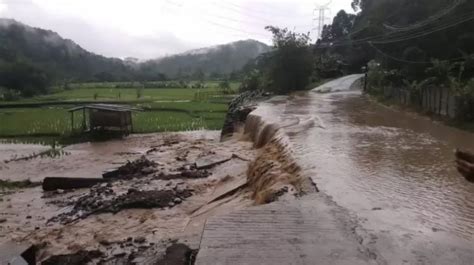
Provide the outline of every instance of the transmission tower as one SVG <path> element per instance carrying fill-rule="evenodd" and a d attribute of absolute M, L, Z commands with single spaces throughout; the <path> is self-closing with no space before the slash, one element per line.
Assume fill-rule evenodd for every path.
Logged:
<path fill-rule="evenodd" d="M 313 11 L 313 15 L 314 17 L 313 21 L 313 25 L 312 32 L 318 37 L 315 39 L 319 39 L 321 37 L 323 28 L 328 17 L 326 17 L 326 11 L 330 11 L 329 5 L 333 2 L 330 0 L 329 2 L 323 5 L 317 4 Z"/>

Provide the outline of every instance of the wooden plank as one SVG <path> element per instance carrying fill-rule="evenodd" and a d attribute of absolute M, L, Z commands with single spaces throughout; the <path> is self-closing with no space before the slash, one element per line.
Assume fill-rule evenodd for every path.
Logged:
<path fill-rule="evenodd" d="M 73 189 L 86 188 L 91 187 L 97 184 L 106 182 L 106 179 L 98 178 L 75 178 L 53 177 L 48 177 L 43 180 L 42 187 L 44 191 L 53 191 L 58 189 L 67 190 Z"/>

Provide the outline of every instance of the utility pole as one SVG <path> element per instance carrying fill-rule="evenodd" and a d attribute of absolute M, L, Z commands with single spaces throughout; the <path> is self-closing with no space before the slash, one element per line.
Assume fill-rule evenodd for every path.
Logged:
<path fill-rule="evenodd" d="M 332 3 L 332 0 L 327 3 L 323 5 L 316 4 L 316 6 L 313 11 L 313 15 L 316 17 L 313 20 L 313 30 L 312 28 L 313 33 L 316 33 L 317 38 L 315 39 L 319 39 L 321 37 L 324 25 L 327 18 L 325 15 L 326 11 L 330 11 L 329 5 Z M 314 27 L 315 22 L 317 22 L 317 23 Z"/>

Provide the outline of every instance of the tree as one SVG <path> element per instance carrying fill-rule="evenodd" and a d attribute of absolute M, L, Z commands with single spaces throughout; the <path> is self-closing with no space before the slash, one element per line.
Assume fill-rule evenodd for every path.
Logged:
<path fill-rule="evenodd" d="M 231 89 L 230 83 L 227 79 L 219 83 L 219 87 L 223 94 L 229 94 L 229 93 Z"/>
<path fill-rule="evenodd" d="M 353 27 L 356 16 L 352 14 L 347 14 L 344 10 L 340 10 L 334 18 L 332 25 L 324 25 L 323 30 L 321 36 L 321 40 L 325 42 L 337 40 L 340 40 L 348 35 L 351 31 Z"/>
<path fill-rule="evenodd" d="M 35 95 L 42 94 L 46 93 L 50 85 L 51 81 L 50 77 L 47 73 L 36 67 L 30 64 L 23 62 L 17 62 L 13 63 L 6 63 L 0 66 L 0 85 L 7 89 L 16 91 L 25 97 L 30 97 Z"/>
<path fill-rule="evenodd" d="M 262 73 L 255 69 L 254 70 L 248 73 L 244 78 L 240 86 L 239 90 L 240 92 L 251 91 L 256 91 L 263 88 L 262 81 L 263 78 Z"/>
<path fill-rule="evenodd" d="M 195 80 L 200 82 L 203 83 L 205 79 L 205 75 L 203 71 L 201 70 L 203 69 L 197 69 L 193 74 L 192 78 L 193 77 L 194 80 L 195 78 Z"/>
<path fill-rule="evenodd" d="M 266 63 L 266 73 L 270 82 L 270 89 L 278 93 L 284 93 L 292 91 L 305 89 L 309 83 L 313 68 L 313 55 L 309 46 L 310 39 L 308 34 L 299 34 L 292 32 L 287 29 L 281 29 L 277 27 L 269 26 L 265 28 L 273 33 L 273 42 L 274 50 L 268 56 Z"/>

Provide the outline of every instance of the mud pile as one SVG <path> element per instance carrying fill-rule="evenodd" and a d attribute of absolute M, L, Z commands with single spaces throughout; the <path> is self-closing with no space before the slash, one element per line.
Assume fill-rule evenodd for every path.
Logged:
<path fill-rule="evenodd" d="M 89 251 L 81 250 L 77 252 L 69 254 L 52 256 L 42 262 L 41 265 L 72 265 L 95 264 L 109 265 L 124 264 L 156 264 L 179 265 L 185 265 L 194 264 L 194 260 L 198 250 L 193 250 L 187 245 L 173 241 L 165 242 L 160 242 L 156 244 L 149 242 L 144 238 L 130 238 L 132 237 L 120 242 L 103 242 L 104 247 L 103 250 L 93 250 Z M 166 249 L 164 253 L 161 249 Z"/>
<path fill-rule="evenodd" d="M 153 161 L 148 160 L 144 155 L 141 158 L 131 162 L 129 161 L 124 165 L 115 170 L 108 172 L 104 173 L 103 176 L 106 179 L 131 179 L 135 177 L 141 177 L 147 174 L 155 172 L 156 170 L 157 163 Z"/>
<path fill-rule="evenodd" d="M 160 190 L 138 190 L 131 187 L 125 194 L 117 194 L 110 183 L 93 187 L 88 194 L 77 199 L 73 204 L 72 210 L 61 214 L 49 220 L 51 222 L 59 222 L 65 224 L 81 219 L 83 219 L 93 214 L 108 213 L 117 213 L 126 209 L 132 209 L 171 208 L 192 196 L 192 190 L 184 188 L 180 186 L 176 186 L 172 189 Z"/>

